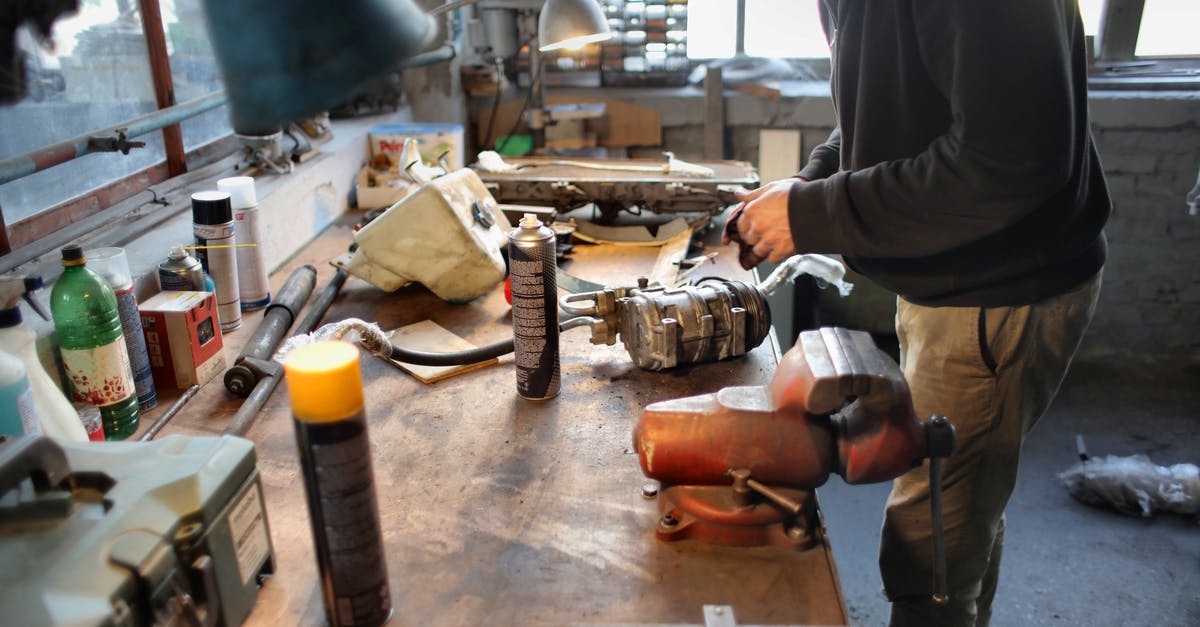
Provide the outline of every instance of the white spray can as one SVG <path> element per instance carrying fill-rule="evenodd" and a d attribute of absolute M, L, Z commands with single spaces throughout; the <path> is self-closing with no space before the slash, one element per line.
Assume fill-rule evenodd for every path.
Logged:
<path fill-rule="evenodd" d="M 270 290 L 268 272 L 262 247 L 263 235 L 256 195 L 254 179 L 246 176 L 224 178 L 217 181 L 218 190 L 230 194 L 235 224 L 235 242 L 239 245 L 236 250 L 240 305 L 243 312 L 262 308 L 270 303 Z"/>

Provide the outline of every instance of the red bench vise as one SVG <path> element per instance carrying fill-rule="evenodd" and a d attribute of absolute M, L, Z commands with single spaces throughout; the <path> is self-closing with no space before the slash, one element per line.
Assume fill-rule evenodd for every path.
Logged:
<path fill-rule="evenodd" d="M 768 544 L 796 548 L 810 547 L 818 523 L 812 491 L 837 472 L 850 485 L 890 480 L 930 459 L 931 501 L 935 531 L 935 561 L 941 554 L 940 460 L 954 451 L 954 428 L 944 416 L 921 422 L 915 414 L 909 389 L 897 364 L 875 345 L 869 334 L 837 327 L 801 332 L 795 346 L 785 354 L 770 385 L 729 387 L 714 393 L 653 403 L 644 409 L 634 432 L 634 444 L 645 476 L 660 481 L 657 537 L 663 540 L 693 539 L 721 545 L 752 546 Z"/>

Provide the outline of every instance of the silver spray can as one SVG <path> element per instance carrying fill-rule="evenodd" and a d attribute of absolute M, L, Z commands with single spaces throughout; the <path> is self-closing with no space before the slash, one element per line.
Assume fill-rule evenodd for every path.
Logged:
<path fill-rule="evenodd" d="M 270 303 L 270 292 L 268 272 L 262 247 L 263 235 L 259 215 L 254 178 L 245 176 L 223 178 L 217 181 L 218 190 L 230 194 L 235 224 L 235 240 L 238 245 L 236 250 L 240 305 L 243 312 L 262 308 Z"/>
<path fill-rule="evenodd" d="M 534 214 L 525 214 L 518 227 L 509 233 L 509 270 L 512 299 L 512 315 L 514 335 L 514 353 L 518 395 L 529 400 L 542 400 L 556 397 L 560 388 L 559 337 L 556 274 L 556 240 L 554 232 L 542 224 Z"/>
<path fill-rule="evenodd" d="M 203 191 L 192 194 L 193 229 L 196 245 L 196 254 L 204 269 L 214 281 L 219 323 L 222 331 L 227 332 L 237 329 L 242 325 L 235 242 L 235 229 L 230 194 L 219 191 Z"/>
<path fill-rule="evenodd" d="M 173 246 L 166 260 L 158 264 L 158 280 L 161 291 L 205 291 L 204 272 L 200 261 L 188 254 L 184 246 Z"/>
<path fill-rule="evenodd" d="M 116 297 L 125 343 L 131 366 L 140 411 L 146 411 L 157 406 L 157 394 L 153 380 L 149 355 L 142 325 L 127 255 L 122 247 L 102 247 L 87 252 L 88 265 L 108 282 Z"/>

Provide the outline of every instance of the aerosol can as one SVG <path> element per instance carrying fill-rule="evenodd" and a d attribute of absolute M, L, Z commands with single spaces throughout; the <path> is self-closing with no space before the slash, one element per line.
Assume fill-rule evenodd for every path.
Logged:
<path fill-rule="evenodd" d="M 543 400 L 555 397 L 560 390 L 559 338 L 556 268 L 556 238 L 553 231 L 541 223 L 534 214 L 525 214 L 518 227 L 509 233 L 509 267 L 512 301 L 512 316 L 514 336 L 514 353 L 518 396 L 530 400 Z"/>

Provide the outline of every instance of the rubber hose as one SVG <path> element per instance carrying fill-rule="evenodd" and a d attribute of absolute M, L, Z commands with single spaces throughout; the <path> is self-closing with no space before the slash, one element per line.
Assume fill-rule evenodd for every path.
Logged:
<path fill-rule="evenodd" d="M 509 339 L 497 343 L 464 351 L 440 353 L 435 353 L 416 351 L 403 348 L 391 343 L 389 357 L 393 360 L 404 363 L 427 366 L 443 366 L 466 365 L 476 363 L 508 354 L 514 352 L 514 339 Z M 567 321 L 559 325 L 560 332 L 579 326 L 584 326 L 590 323 L 586 317 L 578 317 Z"/>

